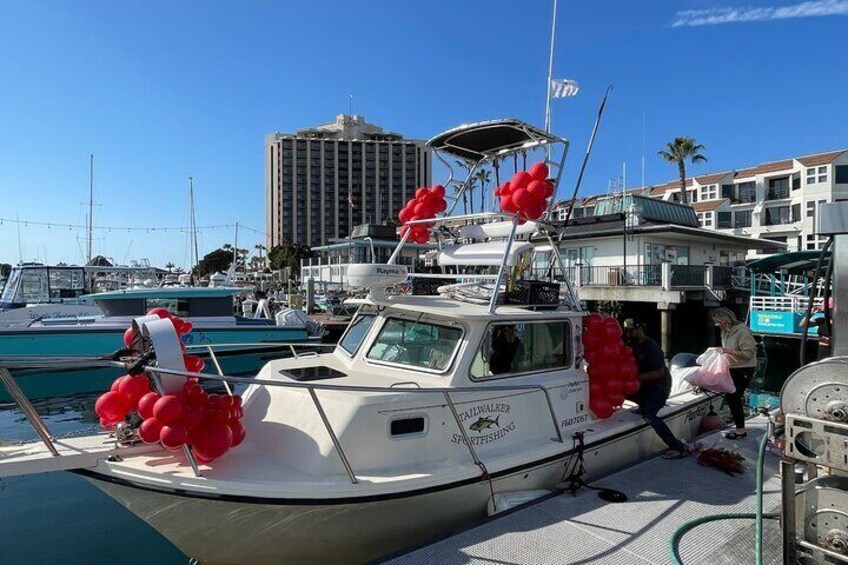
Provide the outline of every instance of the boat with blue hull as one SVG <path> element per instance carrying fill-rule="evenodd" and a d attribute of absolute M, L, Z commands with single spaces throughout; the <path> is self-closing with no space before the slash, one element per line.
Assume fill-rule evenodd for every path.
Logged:
<path fill-rule="evenodd" d="M 215 345 L 215 356 L 222 372 L 230 374 L 243 374 L 257 371 L 267 361 L 291 355 L 285 344 L 315 341 L 304 327 L 279 326 L 272 320 L 241 317 L 233 314 L 234 296 L 244 290 L 235 288 L 166 287 L 149 289 L 136 289 L 102 293 L 89 297 L 105 312 L 103 316 L 41 320 L 24 327 L 0 328 L 0 356 L 106 356 L 124 347 L 123 335 L 133 319 L 158 306 L 191 321 L 194 330 L 182 338 L 189 351 L 207 359 L 207 371 L 215 371 L 216 367 L 209 360 L 208 346 Z M 71 368 L 60 371 L 23 369 L 14 372 L 22 389 L 31 398 L 99 391 L 107 387 L 120 372 L 114 368 L 86 369 Z M 8 393 L 4 389 L 0 393 L 0 402 L 9 401 Z"/>

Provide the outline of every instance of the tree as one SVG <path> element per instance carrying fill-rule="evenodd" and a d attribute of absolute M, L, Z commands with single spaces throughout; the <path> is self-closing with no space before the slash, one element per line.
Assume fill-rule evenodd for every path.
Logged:
<path fill-rule="evenodd" d="M 301 260 L 312 258 L 312 253 L 309 247 L 299 244 L 283 244 L 272 247 L 268 253 L 271 269 L 278 270 L 289 269 L 290 278 L 298 278 L 300 268 Z"/>
<path fill-rule="evenodd" d="M 231 250 L 225 249 L 226 245 L 205 255 L 199 262 L 195 268 L 195 274 L 200 277 L 216 273 L 225 271 L 229 268 L 233 261 L 233 254 Z"/>
<path fill-rule="evenodd" d="M 681 202 L 688 205 L 688 198 L 685 181 L 686 175 L 685 161 L 689 159 L 691 163 L 703 162 L 708 161 L 706 157 L 699 152 L 705 149 L 703 145 L 697 144 L 695 138 L 683 136 L 685 137 L 676 137 L 673 141 L 666 144 L 666 149 L 659 151 L 657 154 L 670 164 L 677 164 L 680 178 L 681 194 Z"/>
<path fill-rule="evenodd" d="M 170 272 L 168 273 L 172 273 L 174 269 L 177 266 L 174 264 L 175 263 L 169 262 L 165 264 L 165 269 L 166 269 Z"/>
<path fill-rule="evenodd" d="M 10 275 L 12 268 L 12 264 L 0 263 L 0 278 L 6 278 Z"/>
<path fill-rule="evenodd" d="M 253 247 L 258 251 L 259 255 L 259 259 L 264 263 L 263 256 L 263 252 L 267 252 L 267 248 L 265 245 L 261 244 L 257 244 Z"/>

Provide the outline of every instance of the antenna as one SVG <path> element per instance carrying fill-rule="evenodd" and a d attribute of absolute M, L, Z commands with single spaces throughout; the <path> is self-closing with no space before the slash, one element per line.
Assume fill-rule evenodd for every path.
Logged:
<path fill-rule="evenodd" d="M 19 261 L 19 265 L 23 263 L 22 256 L 22 249 L 21 238 L 20 225 L 19 216 L 16 211 L 16 217 L 17 231 L 18 239 Z"/>
<path fill-rule="evenodd" d="M 549 57 L 549 66 L 547 80 L 546 110 L 545 119 L 545 131 L 550 134 L 551 127 L 551 91 L 552 71 L 554 52 L 556 22 L 557 6 L 557 0 L 553 0 L 553 10 L 551 32 L 550 50 Z"/>
<path fill-rule="evenodd" d="M 645 186 L 645 114 L 643 111 L 642 120 L 642 147 L 641 170 L 641 187 L 644 188 Z"/>
<path fill-rule="evenodd" d="M 93 154 L 90 154 L 89 189 L 89 211 L 88 216 L 87 239 L 87 263 L 90 263 L 92 259 L 92 244 L 93 222 L 93 176 L 94 158 Z"/>
<path fill-rule="evenodd" d="M 353 96 L 351 93 L 349 96 L 349 114 L 352 118 L 353 114 Z"/>

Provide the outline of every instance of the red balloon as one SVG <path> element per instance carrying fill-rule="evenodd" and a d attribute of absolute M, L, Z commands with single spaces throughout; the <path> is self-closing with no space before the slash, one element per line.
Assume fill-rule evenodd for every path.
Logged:
<path fill-rule="evenodd" d="M 501 195 L 501 186 L 499 186 L 495 189 L 494 194 L 495 196 L 500 197 Z"/>
<path fill-rule="evenodd" d="M 611 416 L 614 410 L 612 405 L 606 398 L 597 398 L 590 401 L 590 407 L 593 413 L 600 419 L 605 419 Z"/>
<path fill-rule="evenodd" d="M 615 376 L 615 366 L 608 361 L 602 359 L 601 361 L 589 366 L 588 371 L 591 381 L 603 382 Z"/>
<path fill-rule="evenodd" d="M 419 201 L 415 206 L 414 210 L 414 214 L 420 216 L 422 220 L 428 218 L 433 215 L 433 211 L 431 208 L 429 203 L 424 201 Z"/>
<path fill-rule="evenodd" d="M 95 407 L 95 411 L 99 417 L 111 423 L 119 422 L 124 419 L 130 408 L 128 399 L 119 392 L 109 391 L 100 396 L 96 402 Z"/>
<path fill-rule="evenodd" d="M 603 346 L 603 336 L 598 332 L 594 332 L 590 330 L 589 332 L 583 334 L 582 339 L 583 343 L 586 348 L 590 350 L 594 350 L 598 349 Z"/>
<path fill-rule="evenodd" d="M 154 418 L 148 418 L 143 421 L 139 428 L 139 438 L 146 444 L 154 444 L 160 441 L 160 434 L 163 426 Z"/>
<path fill-rule="evenodd" d="M 547 208 L 547 204 L 543 201 L 535 201 L 523 209 L 526 217 L 533 220 L 538 219 L 543 215 Z"/>
<path fill-rule="evenodd" d="M 617 320 L 608 317 L 605 321 L 605 331 L 607 340 L 612 341 L 616 341 L 620 339 L 622 335 L 622 329 Z"/>
<path fill-rule="evenodd" d="M 435 210 L 439 213 L 444 212 L 447 208 L 447 204 L 446 200 L 443 198 L 438 201 L 437 210 Z"/>
<path fill-rule="evenodd" d="M 603 326 L 603 316 L 597 313 L 592 313 L 587 316 L 583 324 L 590 329 L 594 329 L 596 331 L 600 330 Z"/>
<path fill-rule="evenodd" d="M 233 401 L 233 406 L 236 407 L 242 407 L 243 405 L 243 400 L 241 396 L 239 395 L 235 395 L 232 397 Z"/>
<path fill-rule="evenodd" d="M 540 181 L 546 180 L 549 174 L 549 169 L 547 165 L 543 162 L 538 162 L 531 167 L 529 171 L 530 176 L 534 179 Z"/>
<path fill-rule="evenodd" d="M 590 398 L 595 398 L 599 396 L 605 396 L 604 386 L 601 382 L 597 381 L 590 381 L 589 388 Z"/>
<path fill-rule="evenodd" d="M 433 193 L 435 193 L 440 199 L 444 198 L 446 191 L 444 186 L 440 185 L 435 185 L 432 189 Z"/>
<path fill-rule="evenodd" d="M 160 441 L 165 448 L 174 451 L 180 449 L 187 441 L 187 430 L 183 425 L 176 423 L 171 423 L 173 424 L 162 426 L 159 437 Z"/>
<path fill-rule="evenodd" d="M 555 193 L 556 188 L 553 182 L 549 180 L 548 179 L 545 183 L 546 190 L 545 194 L 545 198 L 548 198 L 554 195 Z"/>
<path fill-rule="evenodd" d="M 116 427 L 116 423 L 115 422 L 111 422 L 103 418 L 100 418 L 99 421 L 101 426 L 107 431 L 114 431 Z"/>
<path fill-rule="evenodd" d="M 203 359 L 196 355 L 190 355 L 184 354 L 183 358 L 186 369 L 189 372 L 193 372 L 197 373 L 202 372 L 205 367 L 205 363 Z"/>
<path fill-rule="evenodd" d="M 618 358 L 618 342 L 605 341 L 600 350 L 601 354 L 604 359 L 612 360 Z"/>
<path fill-rule="evenodd" d="M 415 199 L 419 200 L 425 197 L 427 193 L 427 189 L 423 187 L 421 187 L 416 190 L 415 195 Z"/>
<path fill-rule="evenodd" d="M 132 343 L 135 336 L 135 333 L 132 327 L 128 327 L 125 331 L 123 337 L 123 341 L 126 347 L 132 347 Z"/>
<path fill-rule="evenodd" d="M 638 367 L 635 361 L 629 360 L 621 366 L 621 376 L 626 380 L 635 379 L 638 372 Z"/>
<path fill-rule="evenodd" d="M 621 406 L 625 401 L 625 397 L 623 393 L 619 393 L 613 394 L 611 393 L 607 395 L 608 402 L 613 406 L 617 407 Z"/>
<path fill-rule="evenodd" d="M 607 394 L 619 394 L 623 393 L 624 389 L 624 383 L 622 379 L 618 378 L 609 378 L 604 383 L 604 389 Z"/>
<path fill-rule="evenodd" d="M 131 409 L 135 407 L 139 401 L 141 397 L 150 392 L 150 385 L 149 380 L 146 375 L 141 375 L 134 377 L 128 375 L 121 378 L 121 382 L 118 387 L 118 391 L 128 399 L 130 408 Z"/>
<path fill-rule="evenodd" d="M 513 203 L 519 208 L 523 209 L 532 204 L 533 202 L 532 196 L 529 194 L 525 188 L 518 188 L 512 193 L 511 198 Z"/>
<path fill-rule="evenodd" d="M 501 187 L 501 195 L 509 195 L 513 192 L 514 188 L 512 182 L 510 181 L 506 181 Z"/>
<path fill-rule="evenodd" d="M 514 191 L 520 188 L 525 188 L 533 178 L 525 171 L 520 171 L 515 174 L 511 180 L 511 185 Z"/>
<path fill-rule="evenodd" d="M 526 189 L 529 194 L 536 200 L 543 200 L 546 196 L 546 189 L 544 181 L 536 180 L 532 180 L 528 185 Z"/>
<path fill-rule="evenodd" d="M 174 395 L 165 395 L 154 403 L 153 412 L 154 417 L 162 424 L 166 425 L 176 421 L 180 418 L 182 411 L 182 402 Z"/>
<path fill-rule="evenodd" d="M 399 212 L 398 217 L 399 220 L 402 224 L 407 222 L 411 215 L 410 211 L 408 209 L 404 208 Z"/>
<path fill-rule="evenodd" d="M 626 346 L 624 347 L 625 355 L 629 358 L 633 358 L 633 351 L 632 347 L 628 346 Z"/>
<path fill-rule="evenodd" d="M 628 395 L 635 394 L 639 389 L 641 384 L 639 380 L 635 378 L 624 380 L 624 393 Z"/>
<path fill-rule="evenodd" d="M 600 355 L 596 350 L 587 348 L 584 354 L 584 358 L 589 365 L 598 362 L 600 359 Z"/>
<path fill-rule="evenodd" d="M 228 424 L 232 434 L 232 442 L 231 447 L 235 447 L 242 443 L 246 436 L 246 429 L 240 422 L 236 421 L 232 421 Z"/>
<path fill-rule="evenodd" d="M 500 202 L 501 206 L 501 211 L 509 213 L 518 213 L 518 208 L 512 199 L 512 194 L 507 194 L 502 196 Z"/>
<path fill-rule="evenodd" d="M 192 430 L 202 424 L 206 420 L 207 416 L 206 409 L 202 405 L 191 403 L 183 405 L 180 421 L 188 430 Z"/>
<path fill-rule="evenodd" d="M 201 426 L 194 429 L 190 435 L 190 442 L 193 450 L 202 458 L 209 461 L 213 460 L 223 455 L 230 447 L 232 443 L 233 437 L 232 431 L 228 424 L 222 424 L 207 421 Z"/>
<path fill-rule="evenodd" d="M 155 392 L 149 392 L 140 398 L 137 409 L 139 416 L 145 420 L 153 417 L 153 406 L 161 397 L 161 395 Z"/>
<path fill-rule="evenodd" d="M 172 318 L 173 316 L 166 308 L 160 307 L 156 307 L 158 308 L 153 308 L 149 310 L 146 314 L 148 316 L 157 316 L 161 319 L 166 318 Z"/>

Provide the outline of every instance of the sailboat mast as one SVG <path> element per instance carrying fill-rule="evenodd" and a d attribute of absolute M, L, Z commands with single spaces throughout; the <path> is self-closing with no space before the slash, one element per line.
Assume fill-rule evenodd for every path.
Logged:
<path fill-rule="evenodd" d="M 93 154 L 90 154 L 89 195 L 89 205 L 87 237 L 87 262 L 90 263 L 92 259 L 93 220 L 93 174 L 94 158 Z"/>
<path fill-rule="evenodd" d="M 234 265 L 235 267 L 233 273 L 237 272 L 238 266 L 238 232 L 239 224 L 237 221 L 235 224 L 235 233 L 234 256 Z"/>
<path fill-rule="evenodd" d="M 553 9 L 551 31 L 550 49 L 549 54 L 549 63 L 547 79 L 545 123 L 545 131 L 550 133 L 551 127 L 551 106 L 552 72 L 554 52 L 557 6 L 557 0 L 554 0 L 553 5 Z"/>
<path fill-rule="evenodd" d="M 189 176 L 190 202 L 190 226 L 192 241 L 191 252 L 192 256 L 191 261 L 191 268 L 192 270 L 199 260 L 198 244 L 197 237 L 197 229 L 193 191 L 193 177 Z"/>

